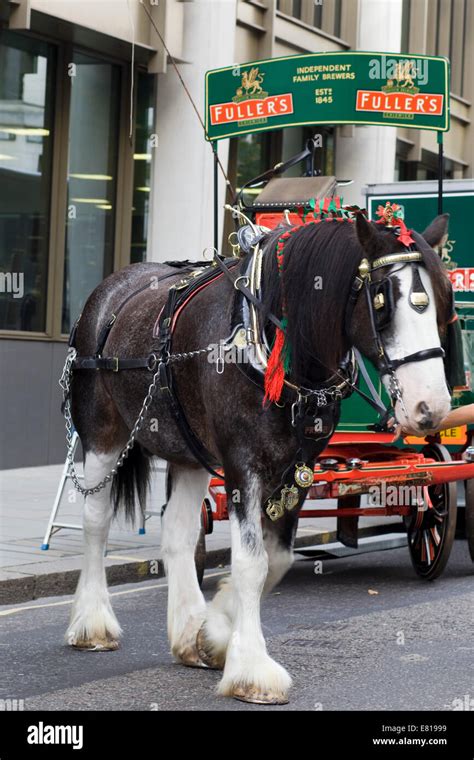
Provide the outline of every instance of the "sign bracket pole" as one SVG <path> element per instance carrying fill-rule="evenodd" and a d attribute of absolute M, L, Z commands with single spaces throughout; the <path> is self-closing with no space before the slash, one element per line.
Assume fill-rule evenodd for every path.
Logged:
<path fill-rule="evenodd" d="M 214 218 L 213 222 L 214 224 L 214 248 L 217 253 L 219 251 L 218 240 L 219 235 L 218 232 L 218 164 L 217 141 L 213 141 L 212 146 L 214 162 L 213 183 L 213 200 L 214 212 L 213 210 Z"/>
<path fill-rule="evenodd" d="M 438 215 L 443 214 L 443 189 L 444 167 L 443 133 L 440 130 L 437 134 L 438 152 Z"/>

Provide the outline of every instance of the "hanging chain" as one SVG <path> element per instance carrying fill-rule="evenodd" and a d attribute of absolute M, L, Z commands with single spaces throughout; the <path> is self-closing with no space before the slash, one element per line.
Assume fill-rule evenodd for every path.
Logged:
<path fill-rule="evenodd" d="M 400 404 L 401 407 L 406 416 L 408 417 L 408 413 L 403 399 L 402 390 L 398 379 L 393 371 L 391 371 L 389 381 L 389 390 L 392 400 L 395 398 Z"/>
<path fill-rule="evenodd" d="M 159 362 L 138 415 L 130 433 L 129 439 L 120 453 L 113 469 L 95 486 L 88 488 L 83 487 L 80 483 L 75 464 L 73 446 L 74 427 L 71 414 L 70 401 L 70 393 L 72 369 L 77 353 L 76 349 L 70 348 L 68 352 L 59 384 L 63 392 L 63 412 L 65 420 L 67 451 L 68 472 L 77 491 L 86 496 L 100 492 L 114 477 L 119 469 L 123 464 L 134 444 L 138 433 L 142 427 L 147 412 L 157 390 L 161 365 L 185 360 L 201 354 L 211 352 L 212 346 L 206 348 L 184 353 L 168 354 L 164 362 Z"/>

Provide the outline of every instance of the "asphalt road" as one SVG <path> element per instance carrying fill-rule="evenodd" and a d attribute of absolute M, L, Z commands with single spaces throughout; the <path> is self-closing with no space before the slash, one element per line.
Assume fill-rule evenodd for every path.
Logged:
<path fill-rule="evenodd" d="M 165 620 L 166 584 L 163 580 L 112 588 L 113 605 L 124 630 L 121 650 L 113 653 L 93 653 L 73 651 L 62 643 L 70 607 L 70 597 L 60 597 L 0 608 L 0 699 L 25 699 L 25 709 L 108 710 L 296 710 L 451 710 L 471 698 L 474 710 L 474 566 L 470 561 L 465 542 L 456 541 L 450 562 L 442 578 L 430 584 L 415 577 L 405 548 L 323 562 L 322 574 L 314 574 L 312 560 L 298 560 L 286 579 L 263 604 L 263 624 L 269 652 L 287 668 L 295 680 L 289 705 L 275 708 L 262 708 L 215 696 L 218 672 L 189 669 L 174 663 L 168 651 Z M 210 571 L 204 583 L 205 594 L 210 596 L 222 571 Z"/>

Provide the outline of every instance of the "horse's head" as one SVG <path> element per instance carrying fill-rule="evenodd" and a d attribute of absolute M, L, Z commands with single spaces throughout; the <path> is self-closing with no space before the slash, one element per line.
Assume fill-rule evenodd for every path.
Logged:
<path fill-rule="evenodd" d="M 391 229 L 369 222 L 359 212 L 356 223 L 357 236 L 362 249 L 362 261 L 356 281 L 361 282 L 359 295 L 353 288 L 354 304 L 348 328 L 349 336 L 353 342 L 378 368 L 385 386 L 392 398 L 397 421 L 407 430 L 421 436 L 437 428 L 450 409 L 450 396 L 446 382 L 441 341 L 452 312 L 452 289 L 439 258 L 432 248 L 443 242 L 447 233 L 448 215 L 438 216 L 422 234 L 411 233 L 415 243 L 408 248 L 402 245 Z"/>

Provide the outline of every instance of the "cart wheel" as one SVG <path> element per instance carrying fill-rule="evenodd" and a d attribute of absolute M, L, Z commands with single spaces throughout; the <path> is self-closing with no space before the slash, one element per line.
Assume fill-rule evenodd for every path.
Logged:
<path fill-rule="evenodd" d="M 201 586 L 203 579 L 206 562 L 206 542 L 205 538 L 206 534 L 206 527 L 203 519 L 203 515 L 201 511 L 201 525 L 197 542 L 195 552 L 195 562 L 196 570 L 199 586 Z"/>
<path fill-rule="evenodd" d="M 472 560 L 474 561 L 474 479 L 468 479 L 465 483 L 465 531 L 470 555 Z"/>
<path fill-rule="evenodd" d="M 423 487 L 423 502 L 414 506 L 413 513 L 408 517 L 404 518 L 407 530 L 408 544 L 412 563 L 417 574 L 425 580 L 435 580 L 443 571 L 449 558 L 455 535 L 457 511 L 457 490 L 455 481 Z M 430 444 L 424 448 L 422 452 L 427 458 L 431 458 L 437 461 L 450 461 L 451 457 L 446 447 L 440 444 Z"/>

